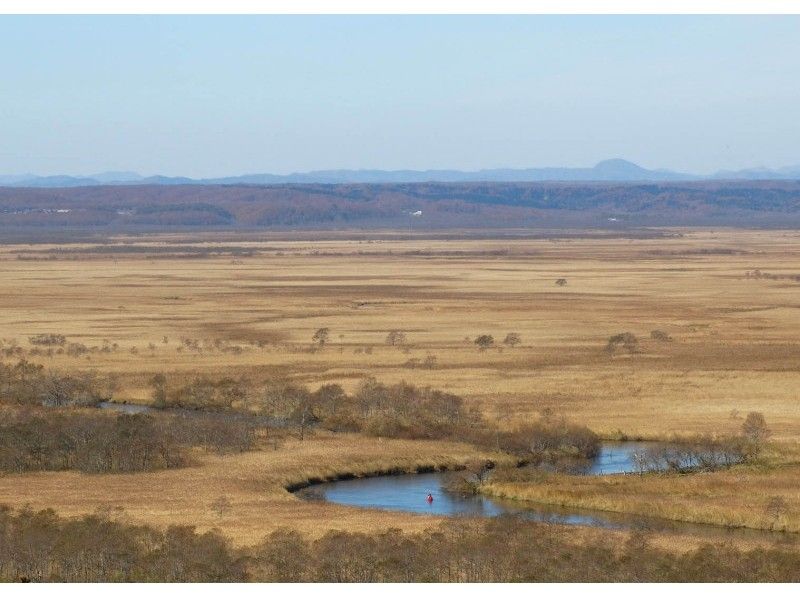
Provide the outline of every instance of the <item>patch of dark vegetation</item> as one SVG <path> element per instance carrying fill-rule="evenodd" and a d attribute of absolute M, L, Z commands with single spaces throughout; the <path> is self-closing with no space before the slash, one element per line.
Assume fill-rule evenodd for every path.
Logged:
<path fill-rule="evenodd" d="M 455 228 L 593 228 L 620 229 L 651 226 L 726 225 L 785 227 L 800 223 L 799 183 L 795 181 L 705 181 L 701 182 L 628 183 L 488 182 L 453 183 L 258 185 L 170 185 L 95 186 L 56 189 L 0 188 L 0 229 L 9 232 L 33 228 L 124 231 L 185 229 L 250 230 L 261 228 L 408 228 L 408 211 L 423 209 L 424 215 L 414 228 L 440 229 Z M 707 248 L 711 256 L 732 249 L 726 248 Z"/>
<path fill-rule="evenodd" d="M 195 410 L 218 411 L 230 410 L 234 406 L 239 404 L 245 399 L 248 388 L 246 382 L 227 377 L 216 380 L 205 377 L 199 377 L 186 384 L 167 393 L 165 389 L 166 380 L 163 375 L 157 375 L 151 381 L 153 388 L 153 407 L 162 408 L 168 407 Z"/>
<path fill-rule="evenodd" d="M 256 439 L 257 428 L 253 422 L 245 419 L 226 420 L 201 416 L 132 414 L 119 414 L 81 409 L 25 408 L 2 408 L 0 412 L 0 471 L 12 472 L 76 470 L 91 473 L 148 471 L 183 467 L 190 463 L 188 448 L 199 447 L 218 452 L 240 452 L 252 448 Z"/>
<path fill-rule="evenodd" d="M 178 246 L 171 244 L 163 246 L 147 244 L 134 244 L 130 243 L 116 244 L 109 244 L 101 243 L 88 246 L 67 246 L 49 247 L 45 249 L 18 249 L 9 253 L 16 254 L 17 259 L 81 259 L 92 256 L 103 256 L 124 257 L 128 256 L 143 257 L 150 259 L 167 258 L 173 259 L 198 258 L 209 258 L 225 256 L 232 257 L 250 257 L 261 254 L 261 250 L 257 251 L 247 247 L 232 245 L 195 245 L 187 242 Z"/>
<path fill-rule="evenodd" d="M 759 456 L 771 434 L 764 417 L 761 412 L 749 412 L 746 417 L 738 435 L 721 436 L 699 435 L 692 438 L 677 438 L 669 443 L 657 444 L 634 456 L 634 461 L 640 473 L 659 471 L 665 472 L 712 471 L 728 468 L 738 463 L 752 462 Z"/>
<path fill-rule="evenodd" d="M 800 282 L 800 274 L 773 274 L 756 269 L 754 270 L 745 272 L 745 278 L 753 279 L 776 280 L 784 280 L 794 282 Z"/>
<path fill-rule="evenodd" d="M 278 529 L 253 548 L 236 549 L 216 531 L 200 533 L 190 526 L 172 526 L 163 531 L 127 524 L 98 514 L 69 520 L 51 511 L 13 510 L 0 506 L 0 581 L 69 582 L 351 582 L 800 582 L 800 555 L 790 541 L 764 548 L 739 549 L 729 544 L 704 544 L 696 548 L 674 552 L 656 545 L 647 531 L 633 531 L 624 538 L 600 536 L 579 540 L 562 526 L 530 522 L 511 517 L 449 521 L 419 533 L 403 533 L 397 529 L 375 534 L 331 530 L 315 541 L 292 529 Z"/>
<path fill-rule="evenodd" d="M 630 354 L 635 354 L 638 350 L 638 338 L 633 333 L 627 332 L 612 335 L 608 340 L 605 349 L 608 353 L 613 355 L 620 347 Z"/>
<path fill-rule="evenodd" d="M 12 365 L 0 363 L 0 403 L 12 405 L 45 406 L 95 406 L 111 397 L 108 388 L 91 373 L 77 373 L 73 375 L 62 374 L 58 372 L 46 370 L 43 366 L 29 362 L 23 359 Z"/>
<path fill-rule="evenodd" d="M 197 533 L 194 528 L 173 526 L 162 532 L 149 527 L 124 524 L 99 515 L 73 519 L 60 518 L 53 510 L 33 511 L 27 508 L 14 513 L 6 507 L 0 508 L 0 581 L 60 582 L 111 582 L 130 581 L 153 582 L 231 582 L 249 579 L 244 555 L 236 553 L 218 532 Z"/>
<path fill-rule="evenodd" d="M 0 471 L 12 472 L 74 470 L 89 472 L 131 472 L 180 467 L 186 464 L 187 458 L 182 446 L 178 445 L 166 427 L 150 416 L 124 414 L 114 417 L 98 414 L 78 412 L 17 410 L 12 412 L 4 411 L 0 420 Z"/>
<path fill-rule="evenodd" d="M 553 463 L 559 460 L 592 459 L 599 449 L 599 438 L 587 428 L 559 418 L 548 417 L 510 430 L 503 430 L 482 415 L 478 405 L 468 407 L 460 396 L 427 387 L 419 387 L 403 382 L 392 385 L 383 384 L 371 377 L 362 380 L 353 394 L 347 394 L 339 384 L 324 384 L 314 392 L 285 380 L 278 379 L 259 387 L 242 380 L 227 378 L 216 380 L 200 378 L 171 390 L 165 375 L 157 375 L 151 379 L 154 406 L 169 410 L 179 408 L 227 417 L 235 414 L 295 433 L 301 440 L 318 428 L 338 433 L 359 433 L 375 437 L 410 439 L 447 440 L 471 443 L 486 449 L 500 451 L 515 455 L 519 460 L 532 463 Z"/>
<path fill-rule="evenodd" d="M 66 337 L 61 334 L 40 334 L 29 337 L 30 344 L 44 346 L 63 346 L 66 341 Z"/>
<path fill-rule="evenodd" d="M 544 417 L 537 421 L 521 425 L 510 431 L 495 431 L 496 446 L 498 450 L 515 455 L 525 462 L 537 465 L 557 462 L 562 459 L 570 458 L 586 460 L 596 457 L 600 449 L 600 438 L 586 426 L 570 422 L 564 418 Z"/>
<path fill-rule="evenodd" d="M 656 329 L 651 331 L 650 336 L 651 339 L 660 342 L 670 342 L 674 339 L 666 332 L 661 330 Z"/>

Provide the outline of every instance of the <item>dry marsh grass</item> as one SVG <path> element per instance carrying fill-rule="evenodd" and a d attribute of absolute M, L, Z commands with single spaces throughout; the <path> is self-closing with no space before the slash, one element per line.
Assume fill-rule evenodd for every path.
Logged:
<path fill-rule="evenodd" d="M 792 463 L 781 466 L 766 468 L 738 466 L 730 470 L 705 473 L 592 476 L 583 477 L 550 475 L 545 476 L 533 483 L 490 483 L 483 490 L 486 494 L 500 498 L 528 501 L 543 504 L 618 512 L 727 527 L 760 529 L 793 532 L 800 532 L 800 464 Z"/>
<path fill-rule="evenodd" d="M 289 526 L 316 537 L 331 529 L 370 532 L 395 527 L 419 531 L 436 523 L 437 518 L 359 509 L 300 499 L 287 491 L 286 486 L 309 480 L 334 479 L 344 474 L 366 475 L 393 470 L 413 472 L 419 467 L 452 468 L 476 456 L 475 448 L 451 443 L 371 439 L 350 435 L 317 435 L 313 440 L 291 441 L 276 450 L 269 449 L 226 456 L 202 455 L 200 465 L 182 469 L 130 474 L 85 474 L 73 472 L 46 472 L 0 476 L 0 503 L 19 508 L 29 503 L 34 509 L 52 508 L 63 515 L 80 515 L 100 512 L 113 514 L 131 521 L 164 527 L 173 524 L 197 526 L 199 531 L 217 528 L 239 545 L 252 545 L 277 528 Z M 223 496 L 227 498 L 231 507 L 221 516 L 212 505 Z"/>
<path fill-rule="evenodd" d="M 656 238 L 414 238 L 378 234 L 355 239 L 333 236 L 317 241 L 305 235 L 194 236 L 160 235 L 108 239 L 99 244 L 0 245 L 0 333 L 7 362 L 22 357 L 53 368 L 89 370 L 115 379 L 115 400 L 150 401 L 149 377 L 163 371 L 173 383 L 199 375 L 244 377 L 257 381 L 282 374 L 313 388 L 324 382 L 338 382 L 351 392 L 363 377 L 374 376 L 386 384 L 404 380 L 456 393 L 509 425 L 540 413 L 563 414 L 607 437 L 667 438 L 673 434 L 736 432 L 748 411 L 763 411 L 775 440 L 790 448 L 800 440 L 800 413 L 796 390 L 800 384 L 800 282 L 800 233 L 792 231 L 691 230 Z M 161 524 L 180 522 L 220 528 L 241 543 L 254 542 L 275 526 L 288 525 L 316 534 L 325 526 L 368 530 L 397 525 L 419 530 L 431 520 L 300 502 L 282 490 L 284 484 L 309 477 L 456 462 L 472 455 L 472 448 L 447 444 L 323 437 L 278 451 L 203 458 L 203 466 L 178 471 L 106 476 L 59 473 L 0 477 L 0 502 L 48 507 L 73 514 L 120 506 L 131 518 Z M 751 523 L 762 516 L 765 497 L 784 496 L 791 506 L 785 525 L 800 530 L 800 497 L 791 486 L 800 480 L 796 464 L 764 472 L 738 469 L 708 476 L 554 480 L 539 488 L 498 488 L 494 491 L 546 502 L 619 510 L 653 509 L 676 518 Z M 38 334 L 60 334 L 88 349 L 77 354 L 40 351 L 27 339 Z M 639 339 L 636 352 L 605 350 L 609 336 L 631 331 Z M 222 495 L 231 496 L 232 515 L 217 518 L 207 506 Z M 390 330 L 404 330 L 408 341 L 401 348 L 386 345 Z M 312 348 L 311 337 L 322 326 L 331 330 L 323 349 Z M 492 334 L 495 346 L 481 352 L 472 341 L 479 334 Z M 513 348 L 500 342 L 512 330 L 522 341 Z M 412 367 L 430 355 L 436 358 L 434 367 Z M 653 329 L 668 333 L 670 341 L 650 338 Z"/>
<path fill-rule="evenodd" d="M 235 244 L 250 253 L 234 260 L 214 253 L 154 259 L 143 249 L 228 247 L 233 240 L 195 240 L 173 236 L 112 239 L 111 244 L 128 246 L 129 252 L 108 253 L 106 245 L 81 244 L 77 259 L 62 259 L 65 246 L 3 246 L 0 250 L 0 338 L 13 339 L 28 352 L 30 335 L 56 333 L 96 351 L 81 355 L 26 356 L 51 367 L 82 368 L 119 376 L 118 400 L 146 401 L 148 376 L 160 370 L 177 377 L 200 374 L 263 377 L 282 371 L 309 385 L 338 380 L 348 389 L 370 374 L 388 382 L 411 379 L 479 400 L 490 414 L 501 408 L 521 418 L 545 409 L 565 413 L 604 434 L 624 433 L 652 437 L 678 432 L 726 432 L 737 426 L 733 412 L 764 411 L 777 439 L 797 440 L 800 421 L 794 390 L 800 382 L 800 323 L 796 281 L 745 276 L 755 269 L 778 276 L 800 273 L 800 235 L 794 232 L 684 231 L 683 236 L 652 239 L 410 239 L 296 241 L 246 240 Z M 639 338 L 638 353 L 610 355 L 602 349 L 610 336 L 627 330 Z M 330 340 L 322 351 L 310 351 L 311 336 L 320 327 L 331 328 Z M 405 330 L 408 340 L 404 349 L 385 345 L 385 337 L 391 329 Z M 483 333 L 494 335 L 496 346 L 480 352 L 470 340 Z M 19 260 L 16 256 L 45 250 L 57 259 L 42 262 Z M 522 343 L 510 349 L 500 342 L 510 330 L 520 334 Z M 436 357 L 435 368 L 408 368 L 409 360 L 421 362 L 430 354 Z M 655 328 L 670 334 L 671 343 L 649 339 Z M 201 352 L 180 346 L 185 338 L 199 341 Z M 117 349 L 101 353 L 104 343 Z"/>

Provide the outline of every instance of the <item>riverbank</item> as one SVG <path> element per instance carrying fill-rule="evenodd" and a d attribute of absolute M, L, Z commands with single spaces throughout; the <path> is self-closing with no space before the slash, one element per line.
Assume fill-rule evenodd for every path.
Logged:
<path fill-rule="evenodd" d="M 170 525 L 192 525 L 202 532 L 217 528 L 237 546 L 253 545 L 277 529 L 288 527 L 317 538 L 332 529 L 377 533 L 392 528 L 418 532 L 441 522 L 443 518 L 366 511 L 329 504 L 303 501 L 285 489 L 314 480 L 334 479 L 346 475 L 360 476 L 393 470 L 411 472 L 421 468 L 447 469 L 457 467 L 482 454 L 472 446 L 449 442 L 384 440 L 347 434 L 319 433 L 304 441 L 289 439 L 276 449 L 265 447 L 250 452 L 220 455 L 200 451 L 194 455 L 197 465 L 180 469 L 122 474 L 86 474 L 70 471 L 0 475 L 0 503 L 19 509 L 29 504 L 33 509 L 53 508 L 59 515 L 72 516 L 101 512 L 128 522 L 151 525 L 163 529 Z"/>
<path fill-rule="evenodd" d="M 675 473 L 650 473 L 641 475 L 578 476 L 539 472 L 529 481 L 490 481 L 480 487 L 480 493 L 490 497 L 568 508 L 576 508 L 639 515 L 692 523 L 707 524 L 725 527 L 800 532 L 800 464 L 797 445 L 784 444 L 775 446 L 756 463 L 739 465 L 715 472 Z"/>

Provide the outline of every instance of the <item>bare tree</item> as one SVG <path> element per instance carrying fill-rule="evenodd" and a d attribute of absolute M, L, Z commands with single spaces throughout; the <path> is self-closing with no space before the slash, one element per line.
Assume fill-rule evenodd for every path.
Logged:
<path fill-rule="evenodd" d="M 621 346 L 631 354 L 635 353 L 638 348 L 638 340 L 636 336 L 628 331 L 623 333 L 617 334 L 609 337 L 606 347 L 606 351 L 613 354 L 618 346 Z"/>
<path fill-rule="evenodd" d="M 400 330 L 391 330 L 387 335 L 386 340 L 386 344 L 392 346 L 396 346 L 403 345 L 406 341 L 406 336 L 404 332 Z"/>
<path fill-rule="evenodd" d="M 742 425 L 742 433 L 750 446 L 750 452 L 751 456 L 755 456 L 760 452 L 771 433 L 767 426 L 764 416 L 761 412 L 749 412 L 746 418 Z"/>
<path fill-rule="evenodd" d="M 232 506 L 229 500 L 226 496 L 220 496 L 212 502 L 210 506 L 213 512 L 220 518 L 230 512 Z"/>
<path fill-rule="evenodd" d="M 262 398 L 262 408 L 265 413 L 281 423 L 296 425 L 300 441 L 304 440 L 306 431 L 309 425 L 318 419 L 315 412 L 318 397 L 304 388 L 288 385 L 275 385 L 267 388 Z"/>
<path fill-rule="evenodd" d="M 466 471 L 473 475 L 478 485 L 484 484 L 487 480 L 491 471 L 494 467 L 494 462 L 483 459 L 475 459 L 470 461 L 466 465 Z"/>
<path fill-rule="evenodd" d="M 494 340 L 493 335 L 483 334 L 477 337 L 474 342 L 479 348 L 479 350 L 483 351 L 489 348 L 494 345 Z"/>
<path fill-rule="evenodd" d="M 786 514 L 788 510 L 788 506 L 786 500 L 780 496 L 773 496 L 769 498 L 765 507 L 765 514 L 770 522 L 770 529 L 774 529 L 776 525 Z"/>
<path fill-rule="evenodd" d="M 437 365 L 437 357 L 429 353 L 422 362 L 422 367 L 426 369 L 436 369 Z"/>
<path fill-rule="evenodd" d="M 312 342 L 318 345 L 321 350 L 328 340 L 330 332 L 329 328 L 324 327 L 317 330 L 312 337 Z"/>
<path fill-rule="evenodd" d="M 164 374 L 160 373 L 153 376 L 150 381 L 150 384 L 152 388 L 152 395 L 153 406 L 157 408 L 162 408 L 166 407 L 167 403 L 166 382 L 166 378 Z"/>
<path fill-rule="evenodd" d="M 660 330 L 653 330 L 650 334 L 651 339 L 661 342 L 670 342 L 673 340 L 668 333 L 664 331 Z"/>

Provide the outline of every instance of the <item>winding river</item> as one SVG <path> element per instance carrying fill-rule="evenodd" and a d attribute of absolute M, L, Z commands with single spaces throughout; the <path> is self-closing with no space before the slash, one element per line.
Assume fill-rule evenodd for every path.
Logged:
<path fill-rule="evenodd" d="M 529 520 L 572 525 L 581 525 L 617 529 L 645 529 L 691 533 L 721 539 L 734 535 L 752 538 L 765 538 L 775 533 L 758 530 L 724 528 L 711 525 L 673 521 L 654 517 L 544 505 L 528 502 L 505 500 L 483 496 L 463 496 L 449 492 L 444 489 L 447 478 L 453 473 L 441 472 L 401 475 L 390 475 L 343 480 L 314 485 L 308 497 L 348 506 L 442 516 L 469 516 L 492 517 L 503 515 L 516 515 Z M 609 475 L 637 472 L 633 457 L 655 443 L 643 442 L 604 442 L 599 454 L 584 473 L 588 475 Z M 432 503 L 425 500 L 428 493 L 433 496 Z"/>
<path fill-rule="evenodd" d="M 315 484 L 310 492 L 306 489 L 299 490 L 298 496 L 315 500 L 320 499 L 337 504 L 355 507 L 452 517 L 463 516 L 494 517 L 504 515 L 513 515 L 536 521 L 572 525 L 581 525 L 617 529 L 642 529 L 690 533 L 721 541 L 732 536 L 772 541 L 779 532 L 738 528 L 726 528 L 713 525 L 675 521 L 655 517 L 546 505 L 520 501 L 505 500 L 484 496 L 464 496 L 444 490 L 447 480 L 454 473 L 438 472 L 401 475 L 387 475 L 351 479 Z M 599 454 L 583 471 L 583 475 L 611 475 L 637 472 L 634 456 L 657 444 L 652 442 L 607 442 L 602 443 Z M 99 408 L 132 414 L 152 411 L 151 406 L 105 402 L 100 404 Z M 426 499 L 428 493 L 434 498 L 430 503 Z"/>

